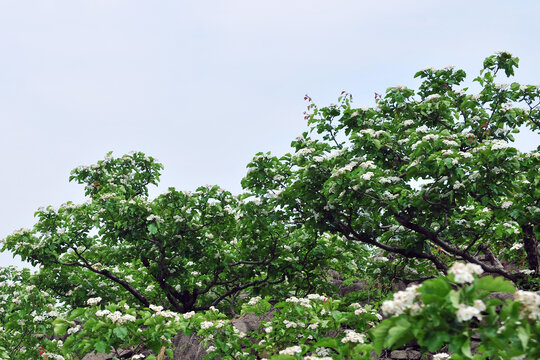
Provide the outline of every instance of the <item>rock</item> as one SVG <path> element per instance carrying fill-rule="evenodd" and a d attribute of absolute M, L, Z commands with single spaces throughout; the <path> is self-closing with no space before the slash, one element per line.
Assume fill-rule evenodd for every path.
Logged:
<path fill-rule="evenodd" d="M 418 351 L 414 350 L 395 350 L 391 352 L 390 357 L 392 359 L 421 359 L 422 355 L 422 353 Z"/>
<path fill-rule="evenodd" d="M 173 340 L 173 347 L 174 349 L 173 354 L 173 360 L 203 360 L 207 354 L 202 344 L 199 340 L 199 338 L 196 334 L 186 335 L 182 333 L 178 333 Z"/>

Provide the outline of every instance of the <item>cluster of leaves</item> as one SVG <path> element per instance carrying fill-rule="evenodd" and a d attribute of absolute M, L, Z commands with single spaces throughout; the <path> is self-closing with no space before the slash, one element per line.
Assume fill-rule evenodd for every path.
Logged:
<path fill-rule="evenodd" d="M 59 307 L 54 297 L 37 287 L 32 281 L 30 271 L 26 269 L 21 270 L 11 266 L 9 267 L 0 267 L 0 359 L 20 360 L 32 358 L 38 358 L 43 340 L 45 334 L 52 334 L 52 320 L 59 316 L 57 311 Z M 36 334 L 42 335 L 37 338 Z"/>
<path fill-rule="evenodd" d="M 316 294 L 310 294 L 303 298 L 290 297 L 284 301 L 272 304 L 269 302 L 270 298 L 255 297 L 243 304 L 240 318 L 231 320 L 218 312 L 208 312 L 198 325 L 199 329 L 197 334 L 203 337 L 207 346 L 208 358 L 220 357 L 224 359 L 256 359 L 264 357 L 275 359 L 287 359 L 292 358 L 283 353 L 285 349 L 295 348 L 299 355 L 313 356 L 322 355 L 338 358 L 360 358 L 357 356 L 368 356 L 372 348 L 363 344 L 366 330 L 374 326 L 382 318 L 370 305 L 362 306 L 358 303 L 344 304 L 340 301 Z M 249 315 L 257 316 L 259 325 L 256 329 L 242 329 L 242 319 Z M 328 337 L 330 333 L 334 337 Z"/>
<path fill-rule="evenodd" d="M 536 305 L 518 297 L 518 301 L 508 299 L 504 302 L 498 298 L 489 295 L 494 292 L 515 293 L 515 288 L 511 283 L 501 277 L 494 278 L 490 276 L 478 278 L 470 284 L 456 284 L 452 282 L 453 276 L 441 277 L 424 281 L 411 304 L 400 314 L 384 320 L 379 325 L 372 333 L 374 349 L 380 353 L 383 348 L 397 348 L 415 338 L 423 351 L 435 352 L 447 346 L 452 355 L 451 359 L 531 359 L 540 357 L 540 322 L 540 295 L 533 293 L 526 293 L 527 298 L 535 299 Z M 472 354 L 471 339 L 476 339 L 481 341 Z"/>

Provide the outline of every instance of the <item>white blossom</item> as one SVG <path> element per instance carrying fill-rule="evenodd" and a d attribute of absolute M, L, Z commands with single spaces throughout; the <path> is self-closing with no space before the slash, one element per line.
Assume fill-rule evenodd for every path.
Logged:
<path fill-rule="evenodd" d="M 368 181 L 374 176 L 374 173 L 372 172 L 367 172 L 363 174 L 359 177 L 363 180 Z"/>
<path fill-rule="evenodd" d="M 423 125 L 419 127 L 416 130 L 417 132 L 422 133 L 426 133 L 430 130 L 429 129 L 426 125 Z"/>
<path fill-rule="evenodd" d="M 458 306 L 458 310 L 456 311 L 457 321 L 462 322 L 470 320 L 474 317 L 477 317 L 479 321 L 480 319 L 481 321 L 481 314 L 480 316 L 481 311 L 477 307 L 464 305 L 465 304 L 459 304 Z"/>
<path fill-rule="evenodd" d="M 357 333 L 353 330 L 345 330 L 345 337 L 340 341 L 343 343 L 364 343 L 364 341 L 365 335 Z"/>
<path fill-rule="evenodd" d="M 473 274 L 479 275 L 483 273 L 483 269 L 479 265 L 475 264 L 468 263 L 466 264 L 458 262 L 455 262 L 452 266 L 448 271 L 449 273 L 454 275 L 454 281 L 458 283 L 472 283 L 474 280 Z"/>
<path fill-rule="evenodd" d="M 202 321 L 200 325 L 201 329 L 208 329 L 214 326 L 213 322 L 209 321 Z"/>
<path fill-rule="evenodd" d="M 501 208 L 506 209 L 508 209 L 511 205 L 512 207 L 513 202 L 511 201 L 506 201 L 501 204 Z"/>
<path fill-rule="evenodd" d="M 291 355 L 293 356 L 302 352 L 302 348 L 301 347 L 296 345 L 297 346 L 292 346 L 280 351 L 279 350 L 279 354 L 287 355 Z"/>
<path fill-rule="evenodd" d="M 97 305 L 100 301 L 101 303 L 102 298 L 101 297 L 98 297 L 94 298 L 90 298 L 87 300 L 87 304 L 91 306 Z"/>

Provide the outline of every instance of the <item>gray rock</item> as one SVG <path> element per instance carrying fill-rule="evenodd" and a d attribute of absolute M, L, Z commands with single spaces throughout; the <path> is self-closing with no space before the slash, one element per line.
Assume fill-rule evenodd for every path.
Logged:
<path fill-rule="evenodd" d="M 391 359 L 412 359 L 416 360 L 417 359 L 421 359 L 422 355 L 422 353 L 418 351 L 414 350 L 396 350 L 391 352 L 391 356 L 390 354 Z"/>
<path fill-rule="evenodd" d="M 186 335 L 182 333 L 178 333 L 173 340 L 173 345 L 174 349 L 173 353 L 174 355 L 173 360 L 203 360 L 207 354 L 199 338 L 196 334 Z"/>

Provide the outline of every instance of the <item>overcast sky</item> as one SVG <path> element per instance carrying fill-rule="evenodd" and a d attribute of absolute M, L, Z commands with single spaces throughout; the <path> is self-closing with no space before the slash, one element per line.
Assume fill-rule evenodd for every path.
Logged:
<path fill-rule="evenodd" d="M 136 149 L 158 158 L 165 166 L 159 191 L 171 186 L 181 189 L 192 189 L 205 184 L 218 184 L 236 193 L 241 191 L 240 182 L 249 159 L 258 151 L 287 152 L 291 140 L 307 129 L 302 113 L 305 109 L 304 94 L 308 93 L 319 106 L 334 102 L 342 89 L 351 92 L 358 107 L 374 105 L 373 94 L 397 84 L 415 87 L 414 72 L 427 66 L 440 67 L 452 64 L 467 71 L 471 78 L 477 75 L 484 58 L 497 50 L 508 50 L 521 58 L 516 80 L 525 83 L 540 83 L 540 20 L 540 1 L 490 1 L 237 0 L 210 1 L 124 0 L 0 0 L 0 150 L 3 157 L 0 181 L 0 239 L 22 227 L 30 227 L 34 222 L 33 213 L 39 206 L 58 205 L 68 200 L 83 201 L 82 186 L 68 183 L 69 171 L 78 165 L 95 163 L 111 150 L 118 156 Z M 538 147 L 539 139 L 528 134 L 519 138 L 518 147 L 525 151 Z M 0 265 L 21 264 L 9 254 L 0 254 Z"/>

